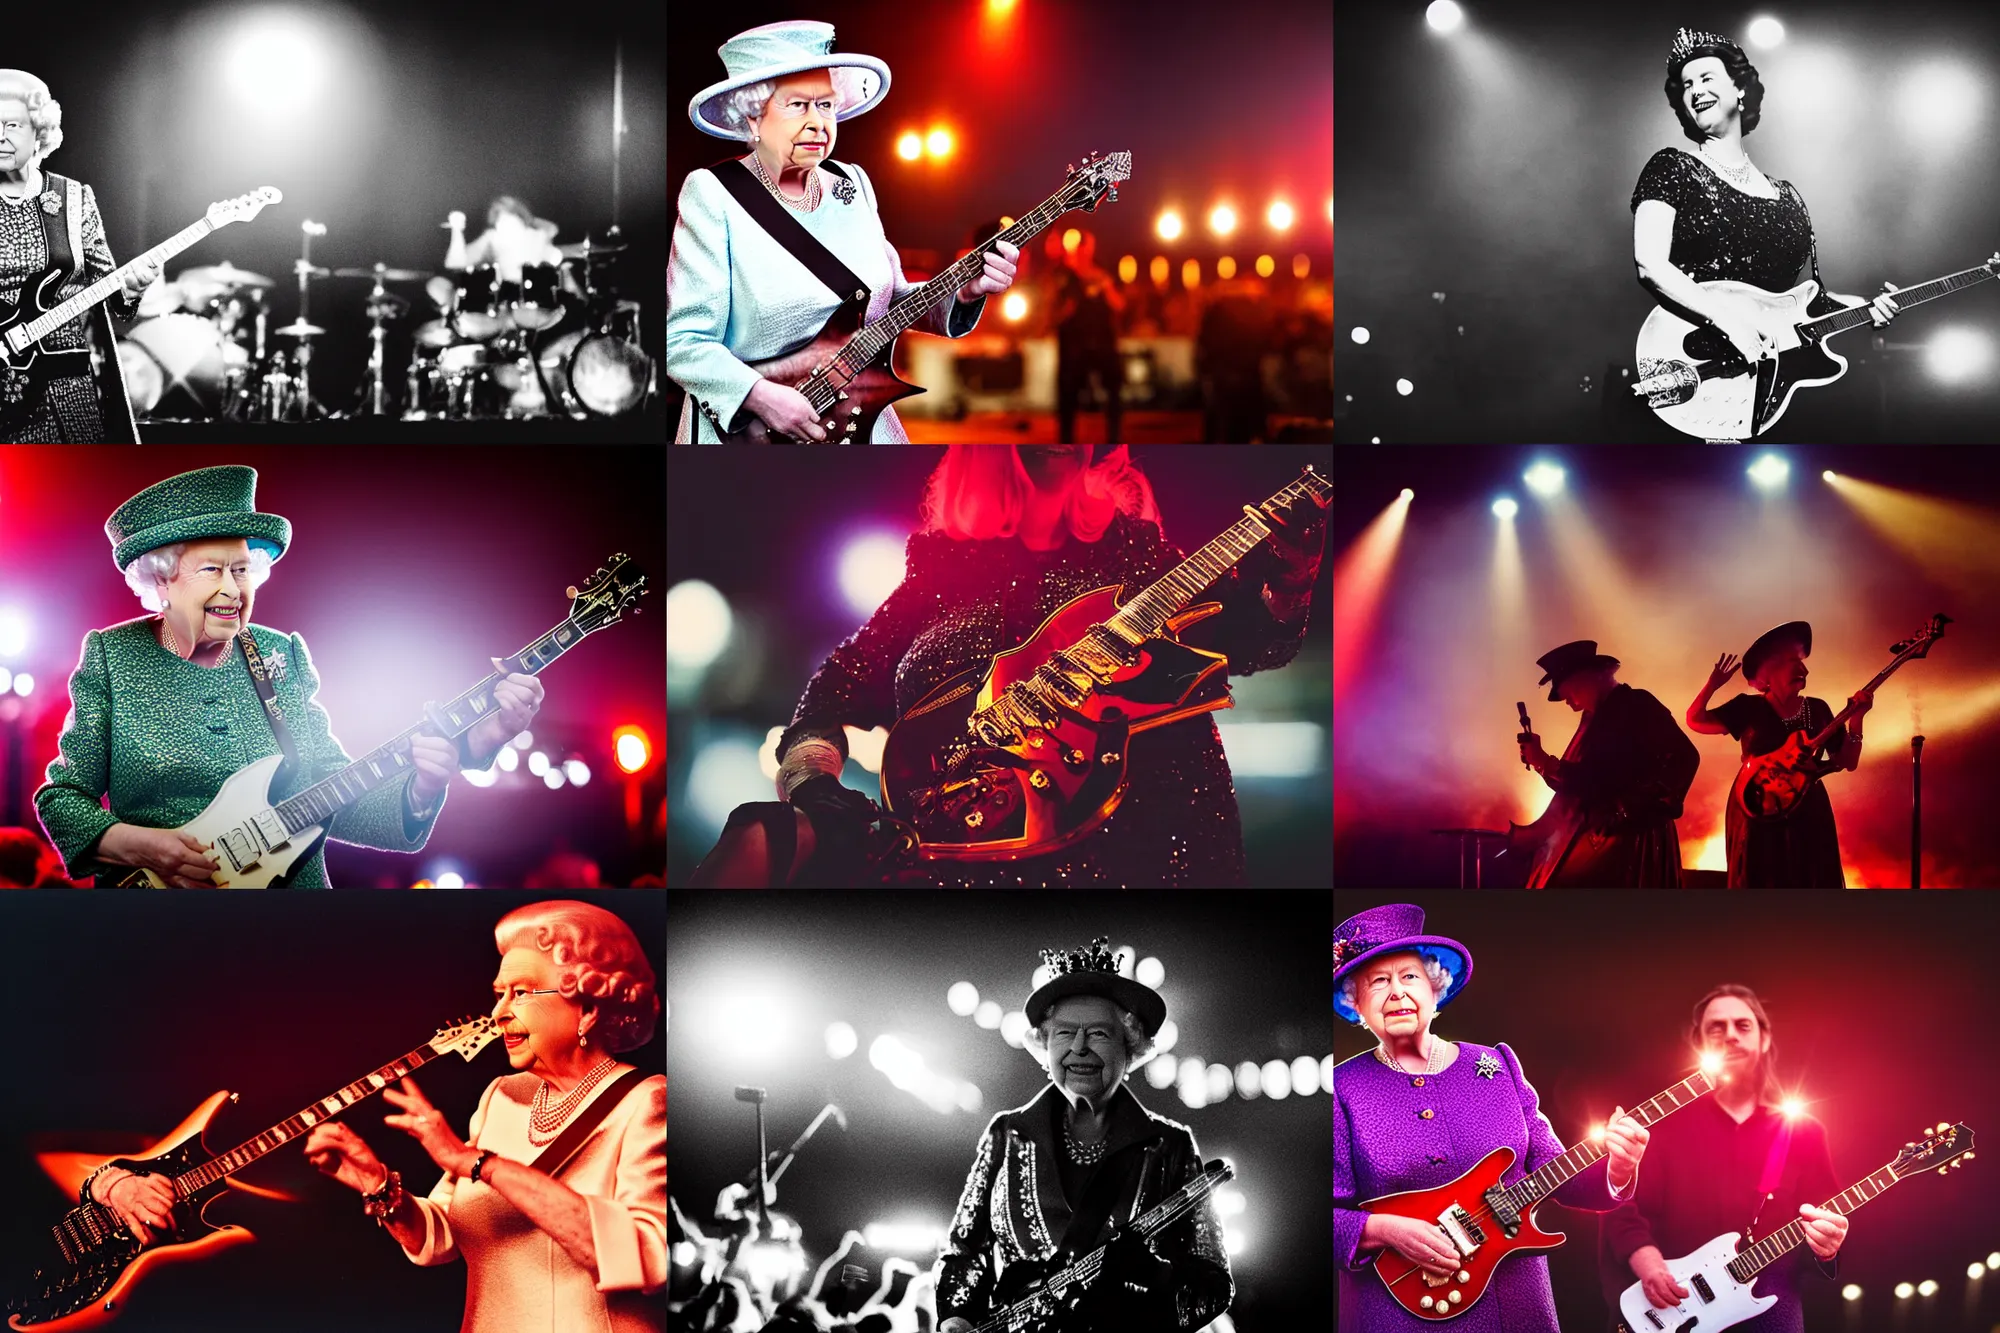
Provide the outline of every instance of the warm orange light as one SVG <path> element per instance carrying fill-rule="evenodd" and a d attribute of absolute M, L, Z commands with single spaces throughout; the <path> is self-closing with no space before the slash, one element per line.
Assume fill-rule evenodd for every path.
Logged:
<path fill-rule="evenodd" d="M 1217 206 L 1208 214 L 1208 221 L 1211 231 L 1220 236 L 1227 236 L 1235 230 L 1237 223 L 1237 216 L 1233 208 L 1226 204 Z"/>
<path fill-rule="evenodd" d="M 897 153 L 903 160 L 914 161 L 921 157 L 923 150 L 923 138 L 915 132 L 906 132 L 897 140 Z"/>
<path fill-rule="evenodd" d="M 1016 6 L 1016 0 L 987 0 L 987 7 L 989 12 L 997 16 L 1005 16 L 1011 14 Z"/>
<path fill-rule="evenodd" d="M 1182 264 L 1182 280 L 1184 287 L 1191 289 L 1197 288 L 1201 281 L 1201 267 L 1199 261 L 1193 258 L 1189 258 Z"/>
<path fill-rule="evenodd" d="M 1329 222 L 1333 221 L 1333 199 L 1329 197 L 1326 204 L 1326 215 Z"/>
<path fill-rule="evenodd" d="M 1136 257 L 1132 255 L 1124 255 L 1119 261 L 1117 270 L 1121 282 L 1129 284 L 1136 280 L 1138 269 L 1138 263 Z"/>
<path fill-rule="evenodd" d="M 1590 1131 L 1590 1137 L 1593 1141 L 1602 1142 L 1606 1136 L 1606 1128 L 1602 1125 L 1594 1125 Z"/>
<path fill-rule="evenodd" d="M 1066 252 L 1074 252 L 1081 243 L 1082 235 L 1079 229 L 1069 228 L 1062 235 L 1062 246 Z"/>
<path fill-rule="evenodd" d="M 1263 277 L 1271 277 L 1275 271 L 1275 260 L 1271 255 L 1265 254 L 1258 257 L 1255 267 L 1258 274 Z"/>
<path fill-rule="evenodd" d="M 1163 256 L 1155 256 L 1150 260 L 1148 270 L 1151 281 L 1158 286 L 1164 286 L 1169 282 L 1171 267 L 1167 258 Z"/>
<path fill-rule="evenodd" d="M 1001 303 L 1003 317 L 1010 322 L 1017 322 L 1027 315 L 1028 305 L 1026 297 L 1018 291 L 1009 291 Z"/>
<path fill-rule="evenodd" d="M 1294 211 L 1289 203 L 1279 200 L 1271 203 L 1266 214 L 1267 221 L 1273 229 L 1281 231 L 1289 229 L 1293 224 L 1295 217 Z"/>
<path fill-rule="evenodd" d="M 650 738 L 644 729 L 635 725 L 617 727 L 613 734 L 614 755 L 620 769 L 629 774 L 639 773 L 649 765 L 653 753 Z"/>
<path fill-rule="evenodd" d="M 1014 226 L 1015 219 L 1011 216 L 1004 215 L 1001 219 L 1001 225 L 1003 229 Z"/>
<path fill-rule="evenodd" d="M 1182 233 L 1184 224 L 1180 215 L 1176 211 L 1168 210 L 1161 213 L 1156 222 L 1156 234 L 1163 240 L 1171 241 L 1177 239 Z"/>
<path fill-rule="evenodd" d="M 1216 265 L 1218 279 L 1227 280 L 1233 278 L 1237 271 L 1237 264 L 1233 257 L 1225 255 L 1218 259 Z"/>
<path fill-rule="evenodd" d="M 948 130 L 940 128 L 931 131 L 926 138 L 925 143 L 926 149 L 932 157 L 941 159 L 950 156 L 954 149 L 954 137 Z"/>
<path fill-rule="evenodd" d="M 1309 256 L 1303 253 L 1295 254 L 1292 264 L 1292 268 L 1295 278 L 1302 279 L 1309 277 L 1311 269 L 1311 262 Z"/>

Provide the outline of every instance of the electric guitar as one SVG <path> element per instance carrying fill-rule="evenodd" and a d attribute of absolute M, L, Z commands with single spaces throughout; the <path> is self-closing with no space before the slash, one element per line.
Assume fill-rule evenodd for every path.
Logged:
<path fill-rule="evenodd" d="M 1369 1212 L 1415 1218 L 1440 1228 L 1460 1255 L 1460 1266 L 1449 1278 L 1431 1274 L 1394 1249 L 1384 1249 L 1375 1258 L 1372 1266 L 1399 1305 L 1422 1320 L 1447 1320 L 1472 1308 L 1487 1290 L 1496 1266 L 1512 1253 L 1551 1250 L 1565 1241 L 1564 1234 L 1543 1232 L 1534 1221 L 1533 1209 L 1558 1188 L 1608 1154 L 1600 1139 L 1578 1144 L 1510 1186 L 1500 1183 L 1516 1157 L 1511 1147 L 1498 1147 L 1456 1180 L 1442 1187 L 1383 1196 L 1360 1205 Z M 1626 1114 L 1646 1128 L 1714 1090 L 1716 1081 L 1699 1071 Z"/>
<path fill-rule="evenodd" d="M 1792 732 L 1778 748 L 1766 754 L 1745 758 L 1731 787 L 1730 802 L 1753 822 L 1787 818 L 1796 811 L 1815 782 L 1835 769 L 1816 760 L 1817 752 L 1838 734 L 1846 719 L 1855 711 L 1850 701 L 1816 737 L 1801 729 Z M 1890 646 L 1895 658 L 1863 688 L 1872 692 L 1903 664 L 1926 656 L 1932 644 L 1942 635 L 1951 618 L 1939 612 L 1919 634 Z"/>
<path fill-rule="evenodd" d="M 420 731 L 452 740 L 473 728 L 494 710 L 492 687 L 511 673 L 538 674 L 591 634 L 618 622 L 646 590 L 647 578 L 620 552 L 600 567 L 582 589 L 566 589 L 572 604 L 563 622 L 502 662 L 501 668 L 449 702 L 426 706 L 426 719 L 338 771 L 274 805 L 269 794 L 284 754 L 273 754 L 233 772 L 204 810 L 177 830 L 213 847 L 222 862 L 213 874 L 216 888 L 259 888 L 282 886 L 288 873 L 322 841 L 335 814 L 384 784 L 397 781 L 414 769 L 410 742 Z M 167 882 L 150 869 L 141 869 L 121 879 L 119 887 L 168 887 Z"/>
<path fill-rule="evenodd" d="M 205 1147 L 206 1130 L 222 1107 L 237 1100 L 237 1094 L 222 1090 L 205 1099 L 183 1122 L 146 1153 L 113 1159 L 112 1164 L 131 1171 L 170 1178 L 175 1196 L 171 1232 L 142 1247 L 107 1206 L 88 1202 L 70 1210 L 42 1239 L 23 1271 L 33 1275 L 13 1285 L 6 1299 L 9 1329 L 48 1333 L 75 1333 L 104 1326 L 125 1310 L 131 1290 L 153 1267 L 207 1257 L 255 1238 L 239 1225 L 210 1225 L 204 1211 L 234 1183 L 228 1178 L 281 1146 L 304 1139 L 310 1129 L 433 1060 L 454 1051 L 468 1062 L 498 1034 L 493 1019 L 480 1015 L 439 1030 L 424 1044 L 218 1156 Z"/>
<path fill-rule="evenodd" d="M 125 275 L 146 262 L 163 263 L 224 225 L 254 219 L 265 207 L 283 201 L 277 188 L 266 186 L 235 198 L 210 204 L 204 217 L 164 242 L 126 262 L 66 300 L 57 301 L 61 270 L 53 265 L 27 280 L 15 305 L 0 304 L 0 432 L 23 424 L 35 409 L 41 385 L 48 376 L 41 362 L 45 354 L 39 340 L 122 289 Z"/>
<path fill-rule="evenodd" d="M 1094 154 L 1071 170 L 1061 189 L 1009 226 L 892 305 L 881 318 L 862 326 L 871 295 L 865 290 L 842 304 L 809 343 L 776 357 L 748 364 L 763 378 L 794 388 L 810 400 L 828 442 L 867 444 L 880 411 L 899 400 L 925 391 L 901 380 L 892 369 L 895 339 L 937 307 L 952 302 L 958 291 L 984 271 L 984 255 L 998 239 L 1022 247 L 1064 214 L 1076 210 L 1094 212 L 1103 198 L 1117 203 L 1116 184 L 1131 177 L 1131 152 L 1116 152 L 1100 158 Z M 721 434 L 722 444 L 761 444 L 802 441 L 779 435 L 747 409 L 738 415 L 748 419 Z"/>
<path fill-rule="evenodd" d="M 1752 367 L 1718 329 L 1657 305 L 1642 323 L 1637 342 L 1637 379 L 1630 387 L 1668 426 L 1707 440 L 1738 441 L 1762 434 L 1782 416 L 1797 389 L 1833 383 L 1847 372 L 1848 362 L 1825 345 L 1832 335 L 1871 324 L 1870 306 L 1845 307 L 1826 296 L 1812 279 L 1779 293 L 1738 281 L 1714 280 L 1699 283 L 1741 321 L 1753 324 L 1775 347 L 1775 356 L 1765 356 Z M 2000 252 L 1978 266 L 1893 292 L 1898 307 L 1906 309 L 2000 276 Z"/>
<path fill-rule="evenodd" d="M 994 1300 L 1006 1303 L 972 1327 L 971 1333 L 1051 1333 L 1068 1328 L 1065 1319 L 1100 1273 L 1108 1243 L 1068 1263 L 1060 1253 L 1046 1261 L 1025 1260 L 1009 1265 L 1001 1277 Z M 1130 1223 L 1128 1228 L 1146 1238 L 1154 1237 L 1202 1206 L 1217 1187 L 1235 1177 L 1234 1166 L 1220 1157 L 1209 1162 L 1182 1187 Z"/>
<path fill-rule="evenodd" d="M 1754 1285 L 1762 1271 L 1806 1241 L 1802 1223 L 1797 1218 L 1739 1252 L 1740 1232 L 1726 1233 L 1682 1258 L 1668 1261 L 1667 1267 L 1674 1280 L 1689 1291 L 1687 1299 L 1672 1307 L 1654 1307 L 1638 1281 L 1620 1295 L 1619 1308 L 1627 1333 L 1713 1333 L 1755 1317 L 1776 1303 L 1778 1296 L 1755 1296 Z M 1944 1125 L 1927 1129 L 1921 1141 L 1907 1144 L 1892 1162 L 1822 1205 L 1824 1210 L 1848 1215 L 1906 1177 L 1934 1169 L 1941 1175 L 1972 1158 L 1973 1134 L 1965 1125 Z"/>
<path fill-rule="evenodd" d="M 1227 657 L 1179 643 L 1181 630 L 1222 610 L 1218 602 L 1187 605 L 1273 531 L 1248 505 L 1244 517 L 1130 600 L 1114 585 L 1078 596 L 1053 612 L 1026 641 L 941 684 L 897 720 L 886 741 L 880 773 L 883 809 L 915 829 L 918 858 L 933 860 L 1012 860 L 1059 850 L 1090 834 L 1115 812 L 1125 792 L 1129 735 L 1232 704 L 1226 682 Z M 1266 505 L 1330 496 L 1331 484 L 1309 466 Z"/>

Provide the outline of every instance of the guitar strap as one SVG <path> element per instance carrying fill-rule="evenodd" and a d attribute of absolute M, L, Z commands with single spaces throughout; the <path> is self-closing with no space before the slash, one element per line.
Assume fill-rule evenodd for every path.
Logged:
<path fill-rule="evenodd" d="M 82 316 L 86 329 L 87 348 L 41 353 L 30 373 L 38 383 L 53 379 L 79 376 L 93 379 L 104 433 L 102 443 L 138 443 L 139 437 L 108 311 L 100 301 Z M 84 282 L 82 266 L 86 253 L 82 233 L 84 207 L 82 183 L 46 169 L 43 174 L 49 192 L 57 193 L 63 204 L 55 215 L 40 207 L 50 265 L 62 269 L 56 288 Z"/>
<path fill-rule="evenodd" d="M 273 732 L 285 757 L 285 767 L 292 774 L 303 775 L 303 770 L 294 738 L 281 712 L 266 664 L 254 642 L 247 622 L 236 636 L 255 688 L 262 703 Z"/>
<path fill-rule="evenodd" d="M 524 1163 L 552 1177 L 556 1176 L 581 1148 L 588 1137 L 612 1110 L 640 1083 L 649 1076 L 643 1071 L 634 1067 L 618 1078 L 568 1125 L 561 1134 L 530 1162 Z"/>
<path fill-rule="evenodd" d="M 752 218 L 841 301 L 865 306 L 870 296 L 868 287 L 857 275 L 803 226 L 794 212 L 782 205 L 742 161 L 733 159 L 708 168 Z M 829 161 L 821 167 L 844 180 L 850 179 L 844 169 Z"/>

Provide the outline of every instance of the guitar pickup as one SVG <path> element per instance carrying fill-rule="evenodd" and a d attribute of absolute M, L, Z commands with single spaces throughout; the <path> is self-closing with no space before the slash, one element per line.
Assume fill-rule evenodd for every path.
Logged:
<path fill-rule="evenodd" d="M 259 859 L 260 851 L 244 828 L 240 826 L 222 834 L 215 844 L 223 850 L 239 873 L 256 865 Z"/>
<path fill-rule="evenodd" d="M 1716 1299 L 1715 1293 L 1703 1274 L 1695 1273 L 1689 1279 L 1689 1284 L 1700 1296 L 1704 1303 L 1713 1303 Z"/>
<path fill-rule="evenodd" d="M 1520 1211 L 1509 1202 L 1506 1187 L 1497 1185 L 1488 1189 L 1481 1197 L 1499 1223 L 1505 1235 L 1511 1238 L 1518 1233 L 1521 1223 Z"/>
<path fill-rule="evenodd" d="M 286 845 L 291 840 L 291 834 L 286 828 L 281 818 L 274 809 L 267 808 L 254 817 L 252 825 L 268 850 L 276 850 Z"/>
<path fill-rule="evenodd" d="M 1462 1207 L 1455 1205 L 1439 1216 L 1438 1223 L 1462 1255 L 1468 1257 L 1482 1245 L 1486 1238 L 1483 1232 Z"/>

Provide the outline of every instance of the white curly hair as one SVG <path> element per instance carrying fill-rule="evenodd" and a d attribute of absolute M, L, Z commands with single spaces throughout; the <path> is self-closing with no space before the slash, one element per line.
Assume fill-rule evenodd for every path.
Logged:
<path fill-rule="evenodd" d="M 164 588 L 178 576 L 182 558 L 189 543 L 179 542 L 142 553 L 124 571 L 125 581 L 149 612 L 162 612 L 166 605 Z M 248 590 L 254 591 L 269 579 L 273 555 L 268 548 L 252 543 L 249 547 L 249 570 L 245 580 Z"/>
<path fill-rule="evenodd" d="M 779 85 L 780 79 L 762 81 L 733 90 L 724 98 L 721 115 L 724 125 L 748 143 L 750 136 L 750 125 L 764 116 L 769 100 Z M 864 80 L 870 71 L 843 66 L 816 71 L 802 71 L 782 77 L 789 79 L 816 72 L 825 72 L 833 84 L 838 105 L 835 114 L 864 100 Z"/>
<path fill-rule="evenodd" d="M 1128 1077 L 1151 1061 L 1158 1052 L 1153 1038 L 1147 1036 L 1141 1024 L 1133 1014 L 1121 1007 L 1117 1011 L 1129 1061 L 1126 1073 Z M 1052 1016 L 1023 1032 L 1023 1047 L 1046 1071 L 1049 1067 L 1052 1057 L 1049 1049 L 1047 1028 L 1055 1021 Z"/>
<path fill-rule="evenodd" d="M 620 1052 L 644 1046 L 651 1040 L 660 1010 L 654 972 L 634 932 L 621 918 L 603 908 L 575 900 L 556 900 L 527 905 L 508 914 L 495 925 L 495 941 L 501 955 L 516 947 L 533 947 L 548 955 L 559 970 L 557 989 L 564 998 L 598 1012 L 594 1035 L 607 1051 Z"/>
<path fill-rule="evenodd" d="M 1420 947 L 1415 949 L 1395 951 L 1416 953 L 1422 961 L 1424 971 L 1432 985 L 1435 996 L 1441 999 L 1448 993 L 1453 983 L 1452 973 L 1443 961 L 1443 955 L 1434 948 Z M 1358 994 L 1361 969 L 1357 968 L 1341 980 L 1339 991 L 1349 1010 L 1359 1012 Z M 1394 957 L 1393 953 L 1382 957 Z"/>
<path fill-rule="evenodd" d="M 46 90 L 0 93 L 0 100 L 17 99 L 25 103 L 28 123 L 36 134 L 36 162 L 52 154 L 64 141 L 61 104 Z"/>

